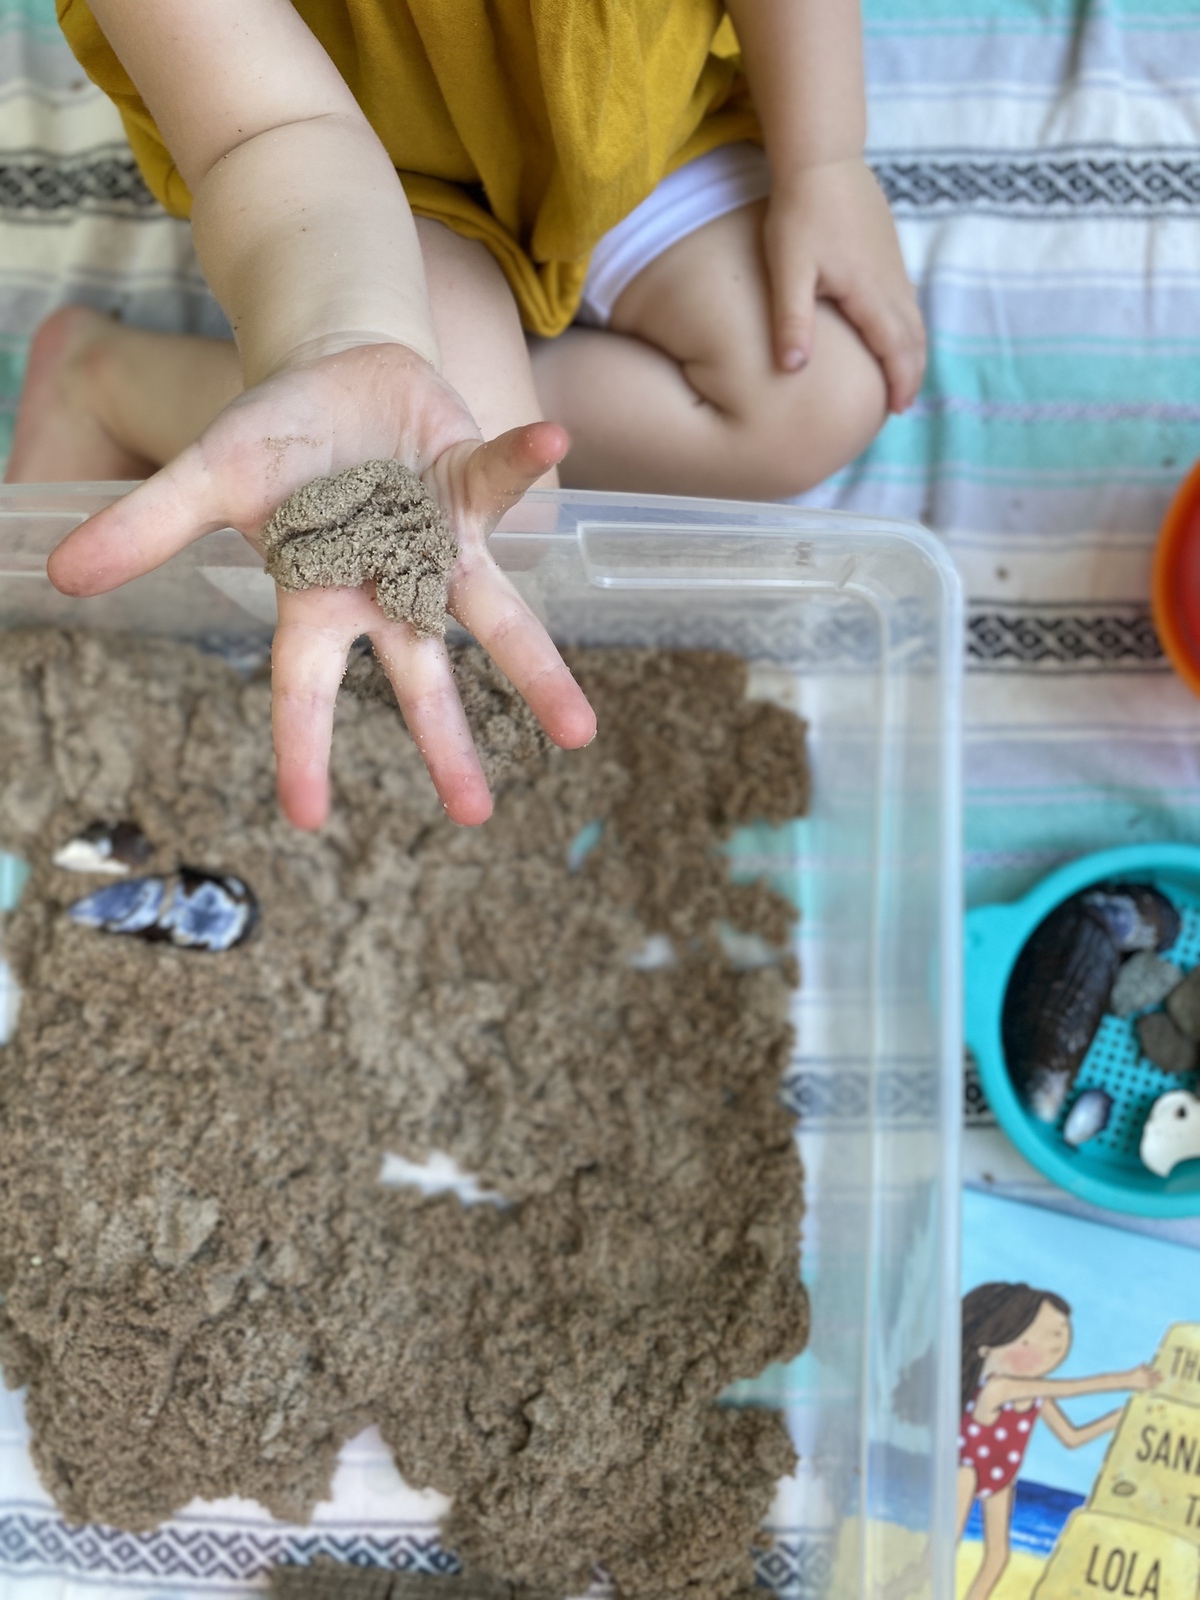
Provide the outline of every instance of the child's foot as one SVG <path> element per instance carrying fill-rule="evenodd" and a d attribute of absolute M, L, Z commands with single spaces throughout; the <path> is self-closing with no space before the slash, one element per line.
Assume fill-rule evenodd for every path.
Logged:
<path fill-rule="evenodd" d="M 95 400 L 103 385 L 107 342 L 120 335 L 120 327 L 110 317 L 85 306 L 66 306 L 47 317 L 38 328 L 31 344 L 5 480 L 12 483 L 143 479 L 154 470 L 154 464 L 124 448 L 104 426 Z"/>

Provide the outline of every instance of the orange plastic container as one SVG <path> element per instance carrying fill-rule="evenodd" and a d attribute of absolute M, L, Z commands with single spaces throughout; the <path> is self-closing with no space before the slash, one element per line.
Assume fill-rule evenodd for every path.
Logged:
<path fill-rule="evenodd" d="M 1152 606 L 1155 629 L 1175 671 L 1194 693 L 1200 696 L 1200 461 L 1180 486 L 1164 519 L 1156 551 L 1152 580 Z"/>

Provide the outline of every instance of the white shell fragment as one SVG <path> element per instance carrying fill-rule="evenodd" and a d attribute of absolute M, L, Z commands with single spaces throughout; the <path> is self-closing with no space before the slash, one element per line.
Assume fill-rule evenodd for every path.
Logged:
<path fill-rule="evenodd" d="M 66 842 L 52 856 L 53 865 L 67 871 L 118 876 L 128 875 L 132 867 L 144 864 L 150 858 L 152 847 L 141 829 L 132 822 L 120 822 L 112 826 L 102 823 L 93 823 L 78 836 Z"/>
<path fill-rule="evenodd" d="M 1166 1178 L 1179 1163 L 1200 1156 L 1200 1100 L 1188 1091 L 1174 1090 L 1159 1097 L 1152 1107 L 1142 1132 L 1139 1152 L 1142 1161 L 1151 1171 Z"/>
<path fill-rule="evenodd" d="M 1063 1137 L 1068 1146 L 1077 1147 L 1099 1134 L 1107 1125 L 1110 1118 L 1113 1104 L 1112 1097 L 1103 1089 L 1091 1088 L 1083 1091 L 1075 1101 L 1066 1118 L 1063 1129 Z"/>
<path fill-rule="evenodd" d="M 434 1150 L 423 1163 L 411 1161 L 392 1152 L 384 1152 L 379 1181 L 389 1187 L 414 1187 L 428 1198 L 452 1192 L 466 1206 L 483 1203 L 506 1207 L 509 1203 L 502 1194 L 481 1187 L 474 1176 L 463 1172 L 449 1154 Z"/>

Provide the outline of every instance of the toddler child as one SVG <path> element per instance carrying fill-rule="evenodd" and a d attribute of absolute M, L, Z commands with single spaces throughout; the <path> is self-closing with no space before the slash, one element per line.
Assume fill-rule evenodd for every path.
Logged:
<path fill-rule="evenodd" d="M 145 477 L 144 483 L 73 532 L 51 556 L 50 578 L 68 594 L 100 594 L 148 570 L 203 533 L 230 524 L 254 541 L 273 509 L 307 480 L 374 458 L 399 458 L 424 476 L 460 543 L 449 607 L 521 692 L 556 743 L 571 749 L 592 738 L 595 718 L 547 635 L 487 554 L 487 533 L 533 483 L 771 499 L 799 493 L 849 461 L 918 389 L 924 365 L 924 334 L 885 201 L 863 159 L 865 120 L 858 0 L 585 0 L 133 0 L 59 0 L 60 21 L 80 63 L 117 103 L 146 181 L 170 211 L 190 215 L 199 261 L 234 330 L 234 343 L 152 334 L 72 306 L 47 319 L 34 339 L 8 473 L 11 481 Z M 384 618 L 365 588 L 281 593 L 272 667 L 280 803 L 297 826 L 318 827 L 326 817 L 333 706 L 350 643 L 370 636 L 449 815 L 461 823 L 484 821 L 492 803 L 455 693 L 444 644 Z"/>

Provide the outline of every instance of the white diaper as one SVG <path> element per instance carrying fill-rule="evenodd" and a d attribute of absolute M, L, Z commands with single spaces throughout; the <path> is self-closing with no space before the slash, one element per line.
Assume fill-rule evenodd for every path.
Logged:
<path fill-rule="evenodd" d="M 761 147 L 748 141 L 724 145 L 698 157 L 664 178 L 650 195 L 597 243 L 590 261 L 576 321 L 595 326 L 607 326 L 617 298 L 639 272 L 679 240 L 713 220 L 769 195 L 769 176 L 766 155 Z"/>

